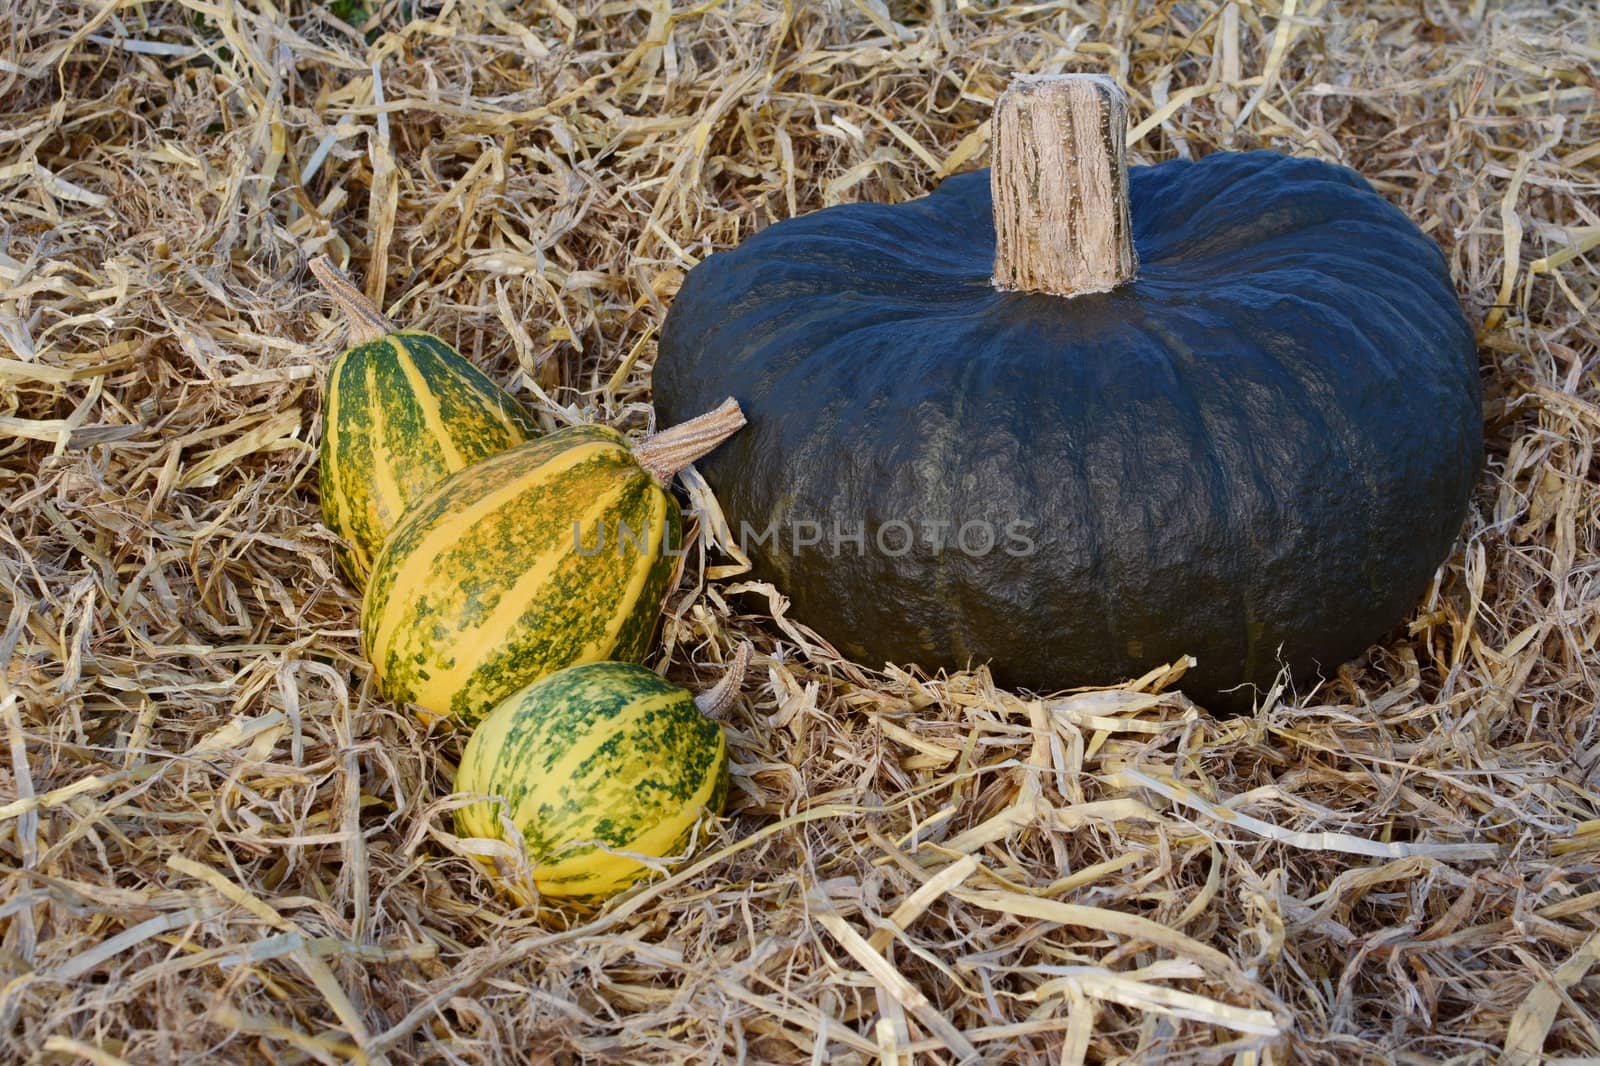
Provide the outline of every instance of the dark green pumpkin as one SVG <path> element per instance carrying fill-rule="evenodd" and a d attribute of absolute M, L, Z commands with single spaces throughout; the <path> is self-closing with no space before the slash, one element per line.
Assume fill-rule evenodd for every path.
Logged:
<path fill-rule="evenodd" d="M 1070 298 L 997 291 L 990 282 L 996 242 L 988 171 L 952 177 L 930 195 L 898 206 L 847 204 L 778 224 L 691 270 L 663 328 L 653 387 L 660 418 L 670 424 L 731 393 L 748 413 L 749 427 L 700 466 L 758 571 L 792 599 L 795 616 L 867 666 L 893 661 L 935 669 L 990 663 L 999 682 L 1042 691 L 1125 679 L 1188 653 L 1199 658 L 1182 687 L 1220 710 L 1245 708 L 1287 662 L 1301 678 L 1329 673 L 1406 618 L 1457 537 L 1482 459 L 1480 393 L 1474 343 L 1438 247 L 1350 169 L 1252 151 L 1129 169 L 1129 194 L 1139 276 L 1113 291 Z M 932 532 L 968 527 L 965 545 L 934 547 Z"/>

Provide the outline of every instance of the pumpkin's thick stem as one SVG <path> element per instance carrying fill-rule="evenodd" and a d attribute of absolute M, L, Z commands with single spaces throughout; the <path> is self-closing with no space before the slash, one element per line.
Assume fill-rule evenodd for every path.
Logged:
<path fill-rule="evenodd" d="M 349 339 L 352 346 L 373 342 L 397 331 L 397 327 L 337 268 L 327 255 L 319 255 L 309 263 L 311 271 L 345 314 L 349 323 Z"/>
<path fill-rule="evenodd" d="M 1001 290 L 1049 293 L 1064 296 L 1107 291 L 1134 278 L 1137 267 L 1129 212 L 1125 152 L 1126 100 L 1113 81 L 1100 75 L 1016 76 L 997 102 L 993 116 L 991 181 L 997 246 L 993 282 Z"/>
<path fill-rule="evenodd" d="M 709 718 L 716 720 L 723 718 L 738 696 L 753 650 L 749 641 L 741 643 L 725 674 L 714 687 L 695 697 L 695 702 L 700 711 Z"/>
<path fill-rule="evenodd" d="M 736 400 L 730 397 L 712 411 L 643 439 L 632 447 L 633 455 L 638 464 L 665 485 L 682 469 L 710 452 L 745 424 L 746 420 Z"/>

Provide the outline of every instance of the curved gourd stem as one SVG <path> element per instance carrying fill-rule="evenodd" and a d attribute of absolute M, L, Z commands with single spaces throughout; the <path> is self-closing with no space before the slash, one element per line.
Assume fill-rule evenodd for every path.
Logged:
<path fill-rule="evenodd" d="M 745 640 L 740 646 L 726 672 L 714 687 L 696 696 L 694 700 L 701 713 L 714 720 L 721 719 L 737 698 L 753 652 L 751 643 Z"/>
<path fill-rule="evenodd" d="M 638 464 L 664 484 L 670 482 L 674 475 L 689 464 L 709 453 L 747 422 L 736 400 L 730 397 L 712 411 L 643 439 L 632 447 L 632 453 Z"/>
<path fill-rule="evenodd" d="M 1129 212 L 1125 147 L 1127 114 L 1126 98 L 1111 79 L 1097 75 L 1057 75 L 1053 76 L 1016 76 L 997 102 L 993 116 L 991 182 L 996 241 L 993 284 L 1001 290 L 1069 295 L 1108 291 L 1132 279 L 1138 269 Z"/>
<path fill-rule="evenodd" d="M 347 317 L 349 324 L 349 339 L 352 346 L 373 342 L 398 331 L 398 327 L 383 315 L 379 309 L 337 268 L 328 256 L 320 255 L 310 261 L 310 269 L 323 287 L 332 297 Z"/>

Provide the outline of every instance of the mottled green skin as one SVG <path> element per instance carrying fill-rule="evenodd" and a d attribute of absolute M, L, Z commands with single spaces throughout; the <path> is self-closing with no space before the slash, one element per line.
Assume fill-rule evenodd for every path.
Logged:
<path fill-rule="evenodd" d="M 510 420 L 527 440 L 538 435 L 539 429 L 532 417 L 515 399 L 445 342 L 431 335 L 402 333 L 408 350 L 437 400 L 442 418 L 447 425 L 468 427 L 495 437 L 494 423 L 501 418 Z M 467 440 L 467 428 L 455 436 L 458 441 Z M 486 450 L 476 457 L 494 453 Z"/>
<path fill-rule="evenodd" d="M 634 461 L 622 437 L 606 427 L 584 426 L 564 430 L 494 456 L 450 477 L 402 519 L 375 563 L 363 608 L 364 637 L 386 694 L 469 727 L 510 694 L 556 669 L 600 658 L 639 662 L 646 657 L 676 559 L 664 549 L 681 543 L 681 514 L 675 499 Z M 511 624 L 468 638 L 466 634 L 489 623 L 522 578 L 545 565 L 552 568 Z M 518 484 L 524 489 L 454 533 L 443 550 L 430 550 L 430 536 L 476 504 Z M 646 530 L 656 509 L 665 511 L 664 531 L 652 531 L 647 551 L 616 544 L 616 529 Z M 574 447 L 596 443 L 612 444 L 552 477 L 540 473 L 547 463 Z M 605 548 L 586 555 L 575 550 L 574 522 L 582 519 L 580 544 L 594 550 L 596 527 L 606 530 Z M 398 585 L 405 602 L 393 626 L 381 625 Z M 639 593 L 630 599 L 626 590 L 646 570 Z"/>
<path fill-rule="evenodd" d="M 723 810 L 729 783 L 727 750 L 721 727 L 701 714 L 690 694 L 640 665 L 606 662 L 570 667 L 532 684 L 498 706 L 468 742 L 458 775 L 457 791 L 500 796 L 523 837 L 531 861 L 554 860 L 560 868 L 541 877 L 541 889 L 563 895 L 610 894 L 646 871 L 618 872 L 614 859 L 589 841 L 629 851 L 652 830 L 678 819 L 683 829 L 650 849 L 659 858 L 683 853 L 702 810 L 714 814 Z M 501 806 L 482 802 L 458 811 L 458 828 L 464 836 L 501 837 Z M 710 783 L 709 799 L 696 802 Z"/>
<path fill-rule="evenodd" d="M 537 436 L 538 426 L 517 401 L 442 340 L 427 333 L 402 331 L 343 352 L 331 368 L 327 383 L 319 469 L 319 487 L 325 523 L 351 546 L 337 550 L 338 561 L 352 583 L 360 589 L 382 542 L 405 511 L 453 471 Z"/>

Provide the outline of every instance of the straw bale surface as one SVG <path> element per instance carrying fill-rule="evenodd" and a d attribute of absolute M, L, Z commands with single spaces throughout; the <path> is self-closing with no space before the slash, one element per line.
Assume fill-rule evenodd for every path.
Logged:
<path fill-rule="evenodd" d="M 0 4 L 0 843 L 0 1057 L 45 1062 L 1019 1062 L 1582 1062 L 1600 1054 L 1600 736 L 1595 715 L 1600 627 L 1600 371 L 1596 321 L 1600 199 L 1600 9 L 1574 0 L 1268 0 L 1157 2 L 502 0 L 15 0 Z M 447 337 L 554 426 L 587 418 L 645 431 L 655 332 L 686 269 L 773 221 L 842 201 L 906 199 L 987 160 L 987 114 L 1011 72 L 1106 72 L 1130 89 L 1133 162 L 1265 146 L 1354 165 L 1440 242 L 1480 335 L 1489 459 L 1461 544 L 1408 624 L 1314 692 L 1279 692 L 1252 717 L 1219 721 L 1159 687 L 1171 678 L 1041 700 L 995 690 L 981 672 L 933 679 L 845 664 L 717 555 L 696 551 L 670 604 L 658 666 L 691 687 L 710 685 L 740 639 L 755 641 L 755 667 L 728 722 L 736 766 L 731 813 L 691 865 L 588 916 L 511 904 L 451 835 L 453 738 L 427 734 L 374 692 L 315 494 L 320 379 L 346 332 L 304 267 L 320 251 L 347 265 L 397 320 Z"/>

